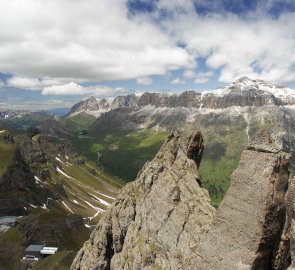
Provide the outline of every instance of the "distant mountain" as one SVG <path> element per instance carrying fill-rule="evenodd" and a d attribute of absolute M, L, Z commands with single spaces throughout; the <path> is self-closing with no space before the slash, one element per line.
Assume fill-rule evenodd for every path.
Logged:
<path fill-rule="evenodd" d="M 246 77 L 242 77 L 226 87 L 211 91 L 202 92 L 188 91 L 178 94 L 156 93 L 145 93 L 133 99 L 129 106 L 114 107 L 103 113 L 89 126 L 89 138 L 82 138 L 78 143 L 87 146 L 83 151 L 95 156 L 94 149 L 100 147 L 104 152 L 100 163 L 110 171 L 116 171 L 116 175 L 127 181 L 133 180 L 141 166 L 152 157 L 147 152 L 143 145 L 138 145 L 135 137 L 151 136 L 151 132 L 160 135 L 151 137 L 148 146 L 158 146 L 163 140 L 163 134 L 177 129 L 182 130 L 201 130 L 206 139 L 204 156 L 200 171 L 204 184 L 208 189 L 214 202 L 217 206 L 229 186 L 229 179 L 232 172 L 237 166 L 243 147 L 249 140 L 254 139 L 262 131 L 268 132 L 277 146 L 292 154 L 291 171 L 295 173 L 295 90 L 285 87 L 271 84 L 261 80 L 253 80 Z M 107 149 L 110 138 L 118 140 L 125 143 L 116 143 L 113 149 Z M 132 145 L 137 145 L 135 154 L 129 154 Z M 109 134 L 103 138 L 102 134 Z M 145 155 L 145 159 L 138 158 Z M 124 168 L 128 168 L 128 174 Z"/>
<path fill-rule="evenodd" d="M 98 100 L 93 96 L 79 102 L 73 106 L 70 110 L 68 114 L 68 116 L 72 116 L 77 114 L 80 113 L 85 113 L 93 115 L 97 117 L 106 112 L 112 110 L 119 108 L 123 108 L 128 107 L 132 108 L 137 106 L 138 102 L 138 98 L 136 95 L 132 94 L 131 95 L 121 96 L 116 97 L 112 102 L 110 102 L 105 99 Z"/>
<path fill-rule="evenodd" d="M 72 107 L 69 112 L 68 115 L 75 115 L 75 114 L 84 112 L 95 115 L 95 116 L 99 116 L 100 114 L 109 110 L 110 106 L 106 99 L 98 100 L 93 96 L 79 102 Z"/>
<path fill-rule="evenodd" d="M 48 110 L 45 112 L 53 113 L 55 115 L 60 116 L 64 116 L 68 114 L 70 110 L 70 108 L 55 108 Z"/>
<path fill-rule="evenodd" d="M 273 104 L 278 106 L 295 105 L 295 90 L 281 86 L 272 85 L 262 80 L 252 80 L 247 77 L 242 77 L 227 87 L 218 89 L 213 91 L 195 92 L 197 91 L 187 91 L 179 94 L 157 93 L 152 93 L 146 92 L 140 96 L 130 95 L 116 97 L 112 102 L 108 103 L 105 99 L 101 100 L 97 100 L 93 96 L 74 105 L 68 115 L 84 112 L 95 114 L 98 116 L 105 112 L 120 108 L 134 108 L 148 106 L 153 106 L 157 108 L 161 107 L 166 108 L 172 108 L 181 107 L 185 108 L 214 109 L 224 109 L 234 106 L 238 106 L 242 107 L 251 106 L 259 107 Z"/>

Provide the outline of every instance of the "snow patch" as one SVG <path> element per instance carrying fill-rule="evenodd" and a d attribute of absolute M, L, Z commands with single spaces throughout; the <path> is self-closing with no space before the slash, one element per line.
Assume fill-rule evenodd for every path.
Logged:
<path fill-rule="evenodd" d="M 56 167 L 57 171 L 64 175 L 66 177 L 70 179 L 74 180 L 74 178 L 68 175 L 60 169 L 61 168 Z"/>
<path fill-rule="evenodd" d="M 74 200 L 72 201 L 76 204 L 79 204 L 78 201 Z"/>
<path fill-rule="evenodd" d="M 44 205 L 40 207 L 43 209 L 48 210 L 47 206 L 45 205 L 47 204 L 42 204 Z"/>
<path fill-rule="evenodd" d="M 95 210 L 99 212 L 101 212 L 106 211 L 102 209 L 93 205 L 87 201 L 83 200 L 83 201 Z"/>
<path fill-rule="evenodd" d="M 96 193 L 110 199 L 114 200 L 115 198 L 102 193 L 97 191 L 95 191 Z"/>
<path fill-rule="evenodd" d="M 97 201 L 109 207 L 111 204 L 104 200 L 100 198 L 99 198 L 93 194 L 90 193 L 90 195 L 94 197 Z"/>
<path fill-rule="evenodd" d="M 63 200 L 62 203 L 71 213 L 74 213 L 66 204 Z"/>
<path fill-rule="evenodd" d="M 28 205 L 32 206 L 30 207 L 37 208 L 37 206 L 30 204 Z"/>
<path fill-rule="evenodd" d="M 83 225 L 87 228 L 91 228 L 91 226 L 87 224 Z"/>
<path fill-rule="evenodd" d="M 44 183 L 36 176 L 34 176 L 35 179 L 35 183 L 42 183 L 40 184 Z"/>
<path fill-rule="evenodd" d="M 99 216 L 97 215 L 101 212 L 99 210 L 95 215 L 90 218 L 90 220 L 91 220 L 97 216 Z"/>
<path fill-rule="evenodd" d="M 64 163 L 62 160 L 57 157 L 55 159 L 60 162 L 63 163 Z"/>

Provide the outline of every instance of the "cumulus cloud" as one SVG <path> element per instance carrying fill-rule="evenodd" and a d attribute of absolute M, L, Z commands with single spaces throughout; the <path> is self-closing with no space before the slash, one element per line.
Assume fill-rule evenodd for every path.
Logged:
<path fill-rule="evenodd" d="M 203 84 L 208 82 L 210 78 L 213 74 L 213 72 L 209 71 L 207 72 L 201 72 L 197 74 L 196 74 L 195 78 L 194 83 L 199 84 Z"/>
<path fill-rule="evenodd" d="M 164 74 L 168 71 L 191 65 L 193 60 L 184 48 L 177 47 L 175 43 L 156 26 L 141 18 L 129 16 L 126 1 L 118 0 L 91 0 L 85 1 L 53 0 L 47 1 L 25 0 L 2 0 L 0 14 L 0 72 L 19 74 L 25 77 L 73 78 L 88 81 L 99 81 L 125 79 L 129 79 L 148 76 L 155 74 Z"/>
<path fill-rule="evenodd" d="M 169 83 L 179 85 L 181 84 L 185 84 L 185 81 L 180 79 L 181 78 L 176 78 L 174 79 Z"/>
<path fill-rule="evenodd" d="M 189 79 L 196 77 L 196 71 L 192 70 L 184 70 L 183 75 L 184 78 Z"/>
<path fill-rule="evenodd" d="M 289 12 L 281 14 L 275 17 L 267 14 L 262 10 L 264 6 L 266 10 L 270 10 L 277 1 L 268 1 L 263 6 L 261 1 L 257 4 L 257 8 L 250 13 L 238 16 L 223 9 L 220 14 L 214 8 L 205 15 L 200 15 L 194 11 L 195 5 L 206 3 L 203 1 L 195 1 L 185 0 L 183 6 L 181 1 L 176 1 L 159 0 L 158 9 L 154 14 L 156 19 L 161 21 L 162 27 L 172 38 L 183 45 L 191 55 L 198 59 L 200 58 L 205 59 L 206 67 L 212 70 L 220 70 L 220 75 L 219 80 L 222 82 L 230 82 L 244 75 L 256 78 L 264 79 L 269 81 L 290 82 L 295 82 L 295 38 L 293 28 L 295 24 L 295 13 Z M 159 16 L 163 11 L 163 9 L 169 9 L 170 15 L 161 20 Z"/>
<path fill-rule="evenodd" d="M 141 77 L 143 78 L 139 78 L 136 80 L 137 84 L 145 85 L 149 85 L 153 83 L 153 82 L 152 78 L 148 77 Z"/>
<path fill-rule="evenodd" d="M 268 81 L 287 83 L 295 81 L 295 37 L 294 33 L 295 13 L 284 10 L 275 16 L 270 15 L 275 6 L 280 4 L 280 0 L 257 0 L 248 10 L 242 2 L 231 7 L 246 11 L 240 16 L 236 15 L 224 5 L 225 1 L 185 0 L 162 0 L 154 1 L 152 11 L 133 13 L 128 10 L 127 0 L 89 0 L 85 1 L 73 0 L 53 0 L 47 1 L 25 0 L 2 0 L 0 14 L 0 72 L 15 75 L 6 82 L 8 87 L 22 88 L 35 91 L 40 90 L 43 95 L 52 94 L 80 94 L 121 90 L 104 87 L 84 87 L 83 82 L 101 82 L 111 80 L 135 79 L 138 84 L 148 85 L 152 83 L 151 75 L 166 75 L 173 70 L 184 69 L 183 78 L 174 78 L 166 80 L 173 84 L 184 84 L 186 79 L 191 79 L 196 83 L 206 83 L 212 75 L 202 74 L 202 69 L 220 73 L 219 81 L 229 83 L 242 76 L 264 79 Z M 292 0 L 285 0 L 285 6 L 294 5 Z M 204 66 L 195 69 L 200 58 Z M 202 14 L 195 11 L 204 10 Z"/>
<path fill-rule="evenodd" d="M 35 78 L 29 78 L 25 77 L 13 76 L 7 80 L 7 86 L 10 87 L 23 89 L 32 90 L 40 90 L 42 86 L 42 84 L 40 80 Z"/>
<path fill-rule="evenodd" d="M 87 86 L 83 86 L 79 84 L 73 82 L 61 85 L 56 85 L 44 87 L 42 90 L 42 95 L 76 95 L 93 94 L 97 96 L 101 96 L 106 97 L 110 96 L 126 94 L 128 91 L 125 89 L 120 87 L 116 88 L 114 88 L 102 85 Z"/>

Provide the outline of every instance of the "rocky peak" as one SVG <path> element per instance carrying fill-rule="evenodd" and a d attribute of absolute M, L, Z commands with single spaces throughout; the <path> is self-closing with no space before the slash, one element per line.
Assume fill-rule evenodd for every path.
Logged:
<path fill-rule="evenodd" d="M 87 113 L 91 113 L 104 112 L 108 110 L 109 110 L 110 106 L 107 100 L 106 99 L 98 100 L 93 96 L 79 102 L 73 106 L 68 114 L 68 115 L 72 115 L 83 112 Z"/>
<path fill-rule="evenodd" d="M 285 227 L 286 221 L 285 195 L 288 188 L 288 183 L 289 175 L 288 168 L 290 160 L 290 155 L 282 152 L 271 143 L 267 137 L 261 136 L 261 143 L 251 142 L 242 153 L 241 159 L 238 167 L 233 173 L 231 179 L 231 185 L 219 207 L 215 216 L 210 230 L 202 238 L 199 244 L 199 251 L 202 255 L 198 269 L 218 269 L 222 270 L 233 269 L 286 269 L 290 263 L 290 250 L 288 246 L 286 234 L 288 229 Z"/>
<path fill-rule="evenodd" d="M 137 106 L 138 104 L 138 99 L 139 99 L 135 94 L 131 94 L 129 95 L 123 96 L 119 96 L 114 99 L 111 106 L 113 110 L 114 109 L 127 107 L 129 108 L 133 108 Z"/>
<path fill-rule="evenodd" d="M 287 269 L 294 261 L 295 247 L 294 219 L 295 178 L 288 185 L 290 156 L 274 146 L 270 138 L 265 134 L 250 142 L 243 152 L 238 168 L 232 174 L 231 185 L 217 211 L 211 206 L 207 191 L 200 187 L 197 170 L 203 153 L 203 140 L 201 134 L 196 131 L 184 137 L 177 132 L 169 136 L 154 159 L 145 165 L 135 181 L 127 185 L 111 207 L 105 214 L 87 242 L 79 252 L 70 269 L 122 269 L 147 270 L 156 269 L 187 270 L 202 269 L 222 270 L 235 269 L 265 269 L 280 270 Z"/>
<path fill-rule="evenodd" d="M 215 210 L 210 204 L 210 199 L 207 191 L 199 186 L 198 168 L 203 150 L 203 139 L 201 133 L 195 132 L 183 137 L 177 131 L 169 136 L 154 159 L 145 165 L 135 181 L 127 185 L 111 207 L 106 213 L 92 234 L 90 239 L 79 252 L 72 265 L 72 269 L 135 269 L 174 269 L 193 269 L 194 261 L 191 253 L 196 251 L 198 242 L 201 236 L 209 229 Z"/>

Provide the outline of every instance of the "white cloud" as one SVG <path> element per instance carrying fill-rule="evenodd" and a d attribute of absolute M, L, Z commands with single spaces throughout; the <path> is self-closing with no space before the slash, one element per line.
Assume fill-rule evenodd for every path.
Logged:
<path fill-rule="evenodd" d="M 207 72 L 203 72 L 196 74 L 195 78 L 194 83 L 199 84 L 203 84 L 208 82 L 210 78 L 213 74 L 213 72 L 209 71 Z"/>
<path fill-rule="evenodd" d="M 5 86 L 4 82 L 0 81 L 0 89 L 4 87 Z"/>
<path fill-rule="evenodd" d="M 152 75 L 168 75 L 169 71 L 184 68 L 183 79 L 192 79 L 197 83 L 206 83 L 211 77 L 199 74 L 204 64 L 212 72 L 218 70 L 220 82 L 230 82 L 242 76 L 265 79 L 269 81 L 286 83 L 295 81 L 295 37 L 294 32 L 295 12 L 284 13 L 277 17 L 266 15 L 265 11 L 271 10 L 280 0 L 258 1 L 257 10 L 239 17 L 226 12 L 221 1 L 189 0 L 160 0 L 154 3 L 157 7 L 153 13 L 140 13 L 134 16 L 129 13 L 126 4 L 128 0 L 89 0 L 85 1 L 73 0 L 52 0 L 48 1 L 26 0 L 2 0 L 0 12 L 0 72 L 15 75 L 7 81 L 7 86 L 42 91 L 43 94 L 54 93 L 82 94 L 97 91 L 119 91 L 112 88 L 95 89 L 90 87 L 83 87 L 81 83 L 90 81 L 99 82 L 110 80 L 136 79 L 137 83 L 145 85 L 152 83 Z M 200 16 L 195 11 L 195 5 L 209 9 L 210 13 Z M 169 81 L 174 84 L 186 83 L 180 78 L 170 78 Z M 198 60 L 202 60 L 202 64 L 197 73 L 194 69 Z M 291 4 L 292 0 L 285 0 Z"/>
<path fill-rule="evenodd" d="M 185 49 L 177 47 L 175 43 L 156 26 L 150 23 L 147 19 L 129 16 L 126 1 L 118 0 L 91 0 L 85 1 L 53 0 L 47 1 L 25 0 L 2 0 L 0 14 L 0 72 L 16 74 L 26 77 L 43 78 L 74 78 L 75 80 L 96 81 L 127 79 L 149 76 L 155 74 L 165 74 L 167 71 L 193 65 L 193 60 Z"/>
<path fill-rule="evenodd" d="M 196 72 L 193 70 L 185 70 L 183 73 L 183 77 L 189 79 L 196 77 Z"/>
<path fill-rule="evenodd" d="M 10 87 L 31 90 L 40 90 L 42 85 L 40 80 L 35 78 L 29 78 L 25 77 L 13 76 L 7 80 L 7 86 Z"/>
<path fill-rule="evenodd" d="M 44 87 L 42 90 L 42 95 L 76 95 L 93 94 L 97 96 L 101 96 L 106 97 L 120 95 L 125 94 L 128 92 L 126 89 L 118 87 L 119 88 L 114 88 L 102 85 L 87 86 L 83 86 L 79 84 L 73 82 L 61 85 L 56 85 Z"/>
<path fill-rule="evenodd" d="M 219 80 L 223 82 L 230 82 L 242 76 L 246 75 L 251 77 L 264 79 L 269 81 L 288 82 L 295 82 L 295 38 L 294 33 L 295 17 L 295 13 L 288 13 L 282 14 L 276 18 L 264 14 L 261 7 L 265 7 L 267 11 L 278 1 L 274 0 L 270 1 L 265 5 L 259 4 L 257 10 L 240 17 L 222 10 L 219 14 L 213 12 L 203 16 L 196 14 L 189 4 L 193 1 L 185 0 L 185 9 L 182 5 L 182 1 L 175 1 L 168 7 L 171 1 L 163 0 L 159 0 L 158 7 L 158 11 L 153 14 L 157 18 L 160 9 L 164 7 L 169 9 L 170 15 L 163 20 L 161 20 L 162 26 L 173 39 L 182 44 L 192 56 L 198 59 L 203 58 L 209 69 L 214 70 L 220 69 L 220 75 Z M 199 0 L 199 4 L 205 1 Z"/>
<path fill-rule="evenodd" d="M 153 83 L 153 82 L 152 78 L 148 77 L 143 77 L 139 78 L 136 80 L 137 84 L 145 85 L 149 85 Z"/>
<path fill-rule="evenodd" d="M 179 84 L 177 85 L 181 84 L 185 84 L 185 81 L 180 79 L 181 78 L 176 78 L 174 79 L 169 83 L 174 84 Z"/>

